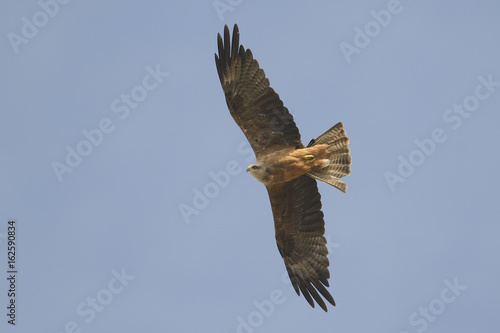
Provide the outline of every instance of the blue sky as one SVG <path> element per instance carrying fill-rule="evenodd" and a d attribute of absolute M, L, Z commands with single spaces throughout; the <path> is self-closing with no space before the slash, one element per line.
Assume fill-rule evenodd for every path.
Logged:
<path fill-rule="evenodd" d="M 490 332 L 497 328 L 500 215 L 497 172 L 499 163 L 500 47 L 498 40 L 500 5 L 497 1 L 300 1 L 278 2 L 235 0 L 166 2 L 41 0 L 5 3 L 0 16 L 1 45 L 0 154 L 0 269 L 7 278 L 7 221 L 16 220 L 16 326 L 7 323 L 9 281 L 4 277 L 0 283 L 1 332 L 8 332 L 303 332 Z M 338 304 L 327 313 L 311 307 L 292 290 L 275 243 L 271 210 L 265 187 L 243 170 L 255 160 L 244 136 L 228 112 L 214 63 L 217 33 L 236 22 L 240 27 L 240 42 L 251 50 L 292 115 L 305 143 L 341 120 L 350 138 L 353 162 L 346 195 L 325 184 L 319 184 L 325 216 L 331 275 L 329 290 Z"/>

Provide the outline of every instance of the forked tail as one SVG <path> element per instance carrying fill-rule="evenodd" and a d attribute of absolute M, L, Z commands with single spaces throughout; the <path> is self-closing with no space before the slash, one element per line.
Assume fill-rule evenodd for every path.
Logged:
<path fill-rule="evenodd" d="M 310 177 L 320 180 L 335 187 L 343 192 L 346 192 L 347 186 L 344 182 L 338 179 L 350 174 L 350 169 L 351 161 L 350 150 L 348 146 L 349 140 L 341 122 L 339 122 L 316 139 L 311 141 L 308 145 L 308 147 L 314 146 L 320 144 L 328 144 L 328 149 L 331 153 L 328 158 L 330 162 L 329 165 L 320 170 L 308 173 Z"/>

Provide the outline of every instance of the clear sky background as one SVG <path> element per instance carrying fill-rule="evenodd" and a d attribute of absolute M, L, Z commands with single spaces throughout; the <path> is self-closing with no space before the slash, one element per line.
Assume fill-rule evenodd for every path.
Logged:
<path fill-rule="evenodd" d="M 500 3 L 496 1 L 296 1 L 280 2 L 237 0 L 201 1 L 70 1 L 4 1 L 0 15 L 0 256 L 0 332 L 386 332 L 492 332 L 498 329 L 500 205 L 498 189 L 500 101 Z M 265 187 L 243 170 L 255 160 L 244 136 L 228 112 L 214 63 L 217 34 L 235 23 L 239 25 L 241 43 L 251 50 L 296 121 L 305 143 L 341 120 L 351 140 L 353 164 L 346 195 L 325 184 L 319 184 L 326 224 L 331 276 L 329 290 L 338 304 L 326 313 L 310 306 L 292 290 L 275 243 L 271 210 Z M 16 326 L 8 324 L 7 226 L 10 219 L 16 220 Z"/>

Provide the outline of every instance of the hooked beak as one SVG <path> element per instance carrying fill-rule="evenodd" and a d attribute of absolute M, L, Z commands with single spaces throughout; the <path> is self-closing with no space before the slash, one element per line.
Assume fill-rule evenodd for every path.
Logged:
<path fill-rule="evenodd" d="M 247 167 L 246 172 L 249 172 L 250 171 L 250 167 Z"/>

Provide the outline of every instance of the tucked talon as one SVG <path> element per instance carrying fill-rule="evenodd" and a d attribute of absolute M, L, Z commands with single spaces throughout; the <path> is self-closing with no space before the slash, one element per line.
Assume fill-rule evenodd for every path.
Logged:
<path fill-rule="evenodd" d="M 314 155 L 305 155 L 302 157 L 306 162 L 304 163 L 308 164 L 314 161 L 315 158 Z"/>

